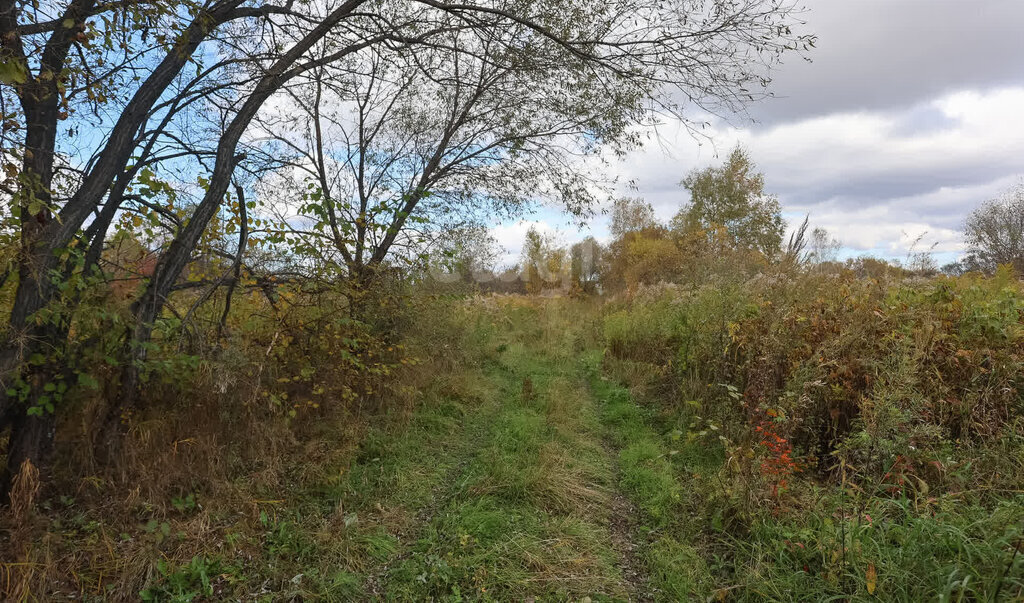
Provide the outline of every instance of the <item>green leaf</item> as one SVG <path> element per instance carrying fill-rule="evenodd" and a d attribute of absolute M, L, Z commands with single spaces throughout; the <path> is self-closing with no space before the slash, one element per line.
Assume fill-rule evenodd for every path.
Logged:
<path fill-rule="evenodd" d="M 27 68 L 22 61 L 15 59 L 1 62 L 0 63 L 0 82 L 9 85 L 13 85 L 24 84 L 28 78 L 28 72 Z"/>

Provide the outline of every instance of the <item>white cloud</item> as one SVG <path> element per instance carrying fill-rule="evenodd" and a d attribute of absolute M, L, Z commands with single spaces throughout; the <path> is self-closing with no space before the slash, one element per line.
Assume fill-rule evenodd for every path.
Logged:
<path fill-rule="evenodd" d="M 543 220 L 520 220 L 513 223 L 496 225 L 489 231 L 503 251 L 499 261 L 499 266 L 510 266 L 519 262 L 526 233 L 532 227 L 543 233 L 557 236 L 558 232 L 555 227 Z"/>
<path fill-rule="evenodd" d="M 715 145 L 700 145 L 679 128 L 662 129 L 662 146 L 656 144 L 627 158 L 618 165 L 622 181 L 633 181 L 638 191 L 621 188 L 622 194 L 638 194 L 653 203 L 660 218 L 671 217 L 688 195 L 677 184 L 688 171 L 716 163 L 738 142 L 745 146 L 766 176 L 766 189 L 778 195 L 788 216 L 811 212 L 813 224 L 826 227 L 852 250 L 902 258 L 918 234 L 927 230 L 925 241 L 936 243 L 935 251 L 954 252 L 961 250 L 959 226 L 970 209 L 1009 186 L 1024 170 L 1024 121 L 1019 117 L 1024 103 L 1024 86 L 985 91 L 969 90 L 944 95 L 927 102 L 897 110 L 838 113 L 783 123 L 759 130 L 715 124 L 710 132 Z"/>

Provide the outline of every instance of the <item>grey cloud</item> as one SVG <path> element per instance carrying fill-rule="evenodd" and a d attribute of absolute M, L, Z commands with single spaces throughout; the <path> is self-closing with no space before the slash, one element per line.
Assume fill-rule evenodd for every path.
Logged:
<path fill-rule="evenodd" d="M 962 178 L 950 178 L 948 173 L 922 171 L 917 174 L 896 173 L 876 178 L 829 182 L 817 187 L 771 187 L 771 173 L 768 174 L 768 189 L 778 196 L 788 214 L 801 215 L 808 212 L 813 215 L 828 212 L 855 212 L 875 207 L 889 206 L 904 218 L 925 218 L 937 226 L 954 229 L 959 229 L 965 215 L 982 201 L 994 197 L 1013 181 L 997 169 L 984 174 L 965 171 Z M 672 179 L 663 179 L 643 187 L 642 196 L 654 206 L 660 218 L 670 218 L 688 199 L 688 193 Z"/>
<path fill-rule="evenodd" d="M 826 200 L 836 198 L 857 199 L 864 204 L 884 203 L 893 198 L 911 197 L 929 193 L 943 187 L 970 187 L 986 183 L 1006 175 L 1006 166 L 980 163 L 975 165 L 953 166 L 922 166 L 909 169 L 886 171 L 884 166 L 874 173 L 858 174 L 856 178 L 846 179 L 841 177 L 814 185 L 786 187 L 775 187 L 774 192 L 783 197 L 794 207 L 812 206 Z"/>
<path fill-rule="evenodd" d="M 802 153 L 798 160 L 808 169 L 798 171 L 784 159 L 779 160 L 769 156 L 755 155 L 755 161 L 766 176 L 766 189 L 779 197 L 786 208 L 795 211 L 807 211 L 820 206 L 841 205 L 853 210 L 889 203 L 894 199 L 911 199 L 918 214 L 942 219 L 946 225 L 959 224 L 965 214 L 979 202 L 996 194 L 999 190 L 984 188 L 986 184 L 996 181 L 1008 182 L 1024 168 L 1015 154 L 1005 155 L 996 150 L 967 160 L 925 161 L 910 165 L 893 165 L 882 158 L 854 169 L 844 169 L 841 158 L 837 165 L 827 166 L 822 154 Z M 678 184 L 681 178 L 691 167 L 684 162 L 664 157 L 650 157 L 651 161 L 633 172 L 640 191 L 623 191 L 625 195 L 636 194 L 651 202 L 662 217 L 671 216 L 688 198 L 688 192 Z M 966 197 L 951 201 L 946 196 L 931 200 L 927 196 L 944 189 L 954 189 L 971 191 Z"/>
<path fill-rule="evenodd" d="M 752 124 L 741 116 L 728 121 L 734 128 L 712 119 L 712 144 L 699 148 L 691 138 L 669 135 L 661 140 L 672 156 L 665 156 L 656 145 L 629 157 L 619 170 L 623 178 L 635 180 L 638 191 L 619 190 L 647 198 L 661 218 L 671 217 L 689 196 L 677 183 L 689 170 L 720 162 L 737 141 L 742 141 L 766 176 L 766 189 L 778 195 L 788 218 L 811 212 L 812 222 L 826 226 L 857 250 L 880 250 L 895 256 L 910 243 L 905 233 L 932 232 L 946 253 L 956 253 L 963 218 L 982 201 L 996 196 L 1024 174 L 1024 0 L 808 0 L 807 28 L 820 36 L 813 62 L 791 61 L 777 73 L 774 89 L 780 97 L 754 104 L 748 113 L 761 122 Z"/>
<path fill-rule="evenodd" d="M 1016 176 L 999 176 L 962 187 L 953 187 L 935 182 L 926 192 L 910 196 L 895 195 L 879 199 L 875 190 L 867 194 L 840 196 L 820 200 L 812 204 L 801 204 L 790 198 L 785 199 L 786 206 L 792 209 L 816 212 L 855 212 L 868 208 L 879 206 L 888 208 L 905 219 L 926 219 L 937 226 L 959 230 L 966 214 L 985 200 L 995 198 L 1016 180 Z"/>
<path fill-rule="evenodd" d="M 905 113 L 899 115 L 897 123 L 891 132 L 893 136 L 905 137 L 953 129 L 959 124 L 958 120 L 949 117 L 932 104 L 923 104 L 915 107 Z"/>
<path fill-rule="evenodd" d="M 810 52 L 811 63 L 792 58 L 775 73 L 772 88 L 778 97 L 750 107 L 749 115 L 763 125 L 838 112 L 876 110 L 909 105 L 961 88 L 986 89 L 1024 81 L 1024 2 L 1017 0 L 846 0 L 807 0 L 806 29 L 818 36 L 818 47 Z"/>

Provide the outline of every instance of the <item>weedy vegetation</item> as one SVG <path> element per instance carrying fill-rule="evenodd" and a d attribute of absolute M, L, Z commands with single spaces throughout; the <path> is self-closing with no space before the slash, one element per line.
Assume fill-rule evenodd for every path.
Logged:
<path fill-rule="evenodd" d="M 125 310 L 115 296 L 85 307 L 91 349 L 109 352 L 82 359 L 79 389 L 43 389 L 64 407 L 45 481 L 31 464 L 14 478 L 3 524 L 4 554 L 0 584 L 7 599 L 40 600 L 66 596 L 95 600 L 606 600 L 1016 600 L 1024 591 L 1024 556 L 1019 553 L 1024 525 L 1024 417 L 1021 393 L 1024 290 L 1011 267 L 951 276 L 874 260 L 826 261 L 802 243 L 803 227 L 783 246 L 774 219 L 762 219 L 757 248 L 692 216 L 659 225 L 639 200 L 616 205 L 616 238 L 609 246 L 560 251 L 557 242 L 530 232 L 523 259 L 522 294 L 480 294 L 481 285 L 409 272 L 358 290 L 284 283 L 236 295 L 226 321 L 220 305 L 195 303 L 203 294 L 184 290 L 175 305 L 195 304 L 187 322 L 169 316 L 155 332 L 145 371 L 145 402 L 117 418 L 125 433 L 116 464 L 94 452 L 118 343 L 110 327 Z M 479 261 L 461 247 L 463 265 Z"/>
<path fill-rule="evenodd" d="M 12 601 L 758 601 L 771 600 L 1020 601 L 1024 595 L 1024 301 L 1020 189 L 983 206 L 967 219 L 968 255 L 939 272 L 925 252 L 901 264 L 868 258 L 838 262 L 839 243 L 805 221 L 786 242 L 781 206 L 743 148 L 682 180 L 690 198 L 667 223 L 642 199 L 612 199 L 604 159 L 639 148 L 645 132 L 668 115 L 700 136 L 687 111 L 734 111 L 767 92 L 772 66 L 814 47 L 796 5 L 784 0 L 697 0 L 313 2 L 54 0 L 0 5 L 0 373 L 0 598 Z M 502 265 L 489 226 L 525 215 L 544 200 L 581 219 L 611 201 L 611 240 L 585 239 L 569 246 L 535 228 L 527 232 L 519 265 Z"/>

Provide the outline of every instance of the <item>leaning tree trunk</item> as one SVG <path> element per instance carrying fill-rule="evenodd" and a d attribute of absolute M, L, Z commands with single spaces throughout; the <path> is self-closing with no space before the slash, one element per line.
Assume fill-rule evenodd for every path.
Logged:
<path fill-rule="evenodd" d="M 218 5 L 214 11 L 198 15 L 182 33 L 178 43 L 155 68 L 122 111 L 94 165 L 72 197 L 62 207 L 56 221 L 50 212 L 54 156 L 59 119 L 58 83 L 65 78 L 60 74 L 76 33 L 95 4 L 95 0 L 72 1 L 61 19 L 79 24 L 78 28 L 61 27 L 54 32 L 40 55 L 39 76 L 15 87 L 25 115 L 25 152 L 21 178 L 32 189 L 23 191 L 19 277 L 8 325 L 7 340 L 0 348 L 0 383 L 5 391 L 17 382 L 32 388 L 25 399 L 5 396 L 0 404 L 0 428 L 11 425 L 10 450 L 0 485 L 0 501 L 6 499 L 11 478 L 26 460 L 39 467 L 44 466 L 53 442 L 54 413 L 27 415 L 45 392 L 35 390 L 49 382 L 46 372 L 28 362 L 33 356 L 53 357 L 66 348 L 69 308 L 56 308 L 52 325 L 39 327 L 33 320 L 38 311 L 59 302 L 59 288 L 53 283 L 52 272 L 62 268 L 55 252 L 65 247 L 77 234 L 131 158 L 138 129 L 148 118 L 150 108 L 157 102 L 207 35 L 222 23 L 244 14 L 235 11 L 243 0 L 231 0 Z M 11 56 L 24 59 L 24 52 L 18 32 L 17 11 L 0 9 L 0 46 Z M 43 209 L 32 215 L 29 200 L 39 201 Z"/>
<path fill-rule="evenodd" d="M 121 418 L 126 411 L 136 406 L 141 382 L 140 369 L 145 361 L 154 326 L 179 275 L 184 271 L 203 232 L 219 210 L 229 186 L 235 167 L 242 157 L 236 155 L 237 145 L 252 120 L 267 100 L 291 79 L 314 68 L 339 60 L 348 55 L 384 41 L 386 36 L 356 43 L 319 58 L 296 65 L 307 52 L 322 40 L 332 29 L 360 6 L 366 0 L 347 0 L 321 21 L 269 68 L 228 125 L 218 143 L 213 171 L 205 194 L 192 216 L 160 257 L 142 296 L 134 305 L 135 325 L 129 336 L 126 351 L 127 358 L 122 370 L 120 398 L 108 411 L 100 440 L 101 455 L 109 459 L 118 455 L 123 432 Z"/>

